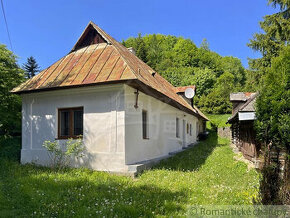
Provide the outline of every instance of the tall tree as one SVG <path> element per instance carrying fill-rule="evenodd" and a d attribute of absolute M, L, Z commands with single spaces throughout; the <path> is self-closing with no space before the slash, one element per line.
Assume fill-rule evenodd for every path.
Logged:
<path fill-rule="evenodd" d="M 146 46 L 143 39 L 141 35 L 141 33 L 139 33 L 137 38 L 136 39 L 136 55 L 142 60 L 146 63 L 147 61 L 147 53 Z"/>
<path fill-rule="evenodd" d="M 36 75 L 36 73 L 40 71 L 39 65 L 37 63 L 34 57 L 30 56 L 32 57 L 27 58 L 27 62 L 23 65 L 23 68 L 25 71 L 26 78 L 30 79 L 31 78 Z"/>
<path fill-rule="evenodd" d="M 261 186 L 262 202 L 265 204 L 282 204 L 280 203 L 290 204 L 290 167 L 289 163 L 290 159 L 290 46 L 288 45 L 281 53 L 278 57 L 272 59 L 271 68 L 265 77 L 264 85 L 257 100 L 256 111 L 257 118 L 256 127 L 258 138 L 264 146 L 265 162 L 264 168 L 262 172 L 263 176 L 263 180 L 261 182 Z M 285 159 L 285 169 L 284 180 L 280 181 L 280 172 L 279 153 L 282 151 L 286 153 Z"/>
<path fill-rule="evenodd" d="M 231 92 L 235 91 L 235 79 L 234 75 L 228 72 L 225 72 L 218 78 L 215 84 L 213 89 L 208 95 L 204 95 L 200 98 L 199 103 L 199 105 L 204 112 L 218 114 L 226 113 L 230 113 L 231 111 L 231 105 L 229 100 L 229 96 Z"/>
<path fill-rule="evenodd" d="M 289 43 L 290 33 L 290 19 L 289 0 L 269 0 L 267 4 L 272 4 L 273 7 L 279 7 L 280 11 L 274 14 L 265 16 L 263 21 L 259 23 L 263 33 L 256 33 L 253 38 L 248 45 L 248 46 L 257 51 L 261 52 L 262 57 L 257 59 L 250 59 L 249 64 L 251 71 L 250 77 L 254 77 L 256 81 L 260 81 L 253 85 L 259 85 L 263 81 L 262 77 L 266 74 L 266 72 L 271 66 L 271 59 L 278 56 L 282 48 Z M 252 88 L 250 83 L 248 88 Z"/>
<path fill-rule="evenodd" d="M 19 134 L 21 129 L 21 101 L 20 97 L 9 92 L 13 89 L 13 88 L 20 84 L 24 79 L 23 70 L 19 68 L 16 62 L 16 56 L 3 45 L 0 45 L 0 105 L 0 135 L 10 135 Z"/>
<path fill-rule="evenodd" d="M 150 66 L 157 71 L 171 83 L 175 86 L 196 85 L 197 87 L 196 103 L 199 107 L 199 98 L 204 95 L 203 100 L 204 100 L 210 96 L 215 96 L 214 94 L 208 95 L 213 91 L 213 87 L 219 77 L 226 72 L 231 73 L 234 77 L 234 87 L 241 90 L 245 81 L 245 71 L 239 59 L 232 57 L 224 57 L 210 50 L 208 43 L 205 39 L 199 48 L 198 48 L 192 40 L 169 35 L 153 34 L 142 36 L 139 33 L 138 37 L 131 37 L 121 43 L 127 47 L 134 47 L 137 52 L 137 55 Z M 225 113 L 231 106 L 228 100 L 223 102 L 225 103 L 219 102 L 212 108 L 209 100 L 207 105 L 210 107 L 209 112 L 216 112 Z M 228 99 L 228 96 L 223 96 L 222 99 Z"/>
<path fill-rule="evenodd" d="M 209 44 L 206 38 L 205 37 L 202 41 L 201 46 L 200 44 L 200 48 L 204 49 L 205 50 L 210 51 Z"/>
<path fill-rule="evenodd" d="M 262 179 L 260 183 L 260 191 L 263 204 L 290 204 L 290 194 L 289 190 L 290 182 L 289 172 L 290 148 L 290 118 L 289 114 L 290 110 L 290 54 L 289 40 L 290 36 L 290 21 L 289 0 L 269 0 L 268 3 L 275 7 L 279 7 L 280 11 L 274 14 L 265 16 L 263 21 L 259 24 L 264 32 L 255 34 L 249 45 L 253 49 L 261 52 L 262 57 L 258 59 L 250 60 L 249 64 L 250 70 L 247 74 L 247 88 L 259 90 L 259 96 L 256 102 L 256 114 L 257 118 L 255 125 L 258 138 L 263 146 L 264 154 L 264 165 L 262 171 Z M 280 152 L 286 152 L 285 160 L 284 181 L 281 177 Z M 253 84 L 249 83 L 254 80 Z"/>

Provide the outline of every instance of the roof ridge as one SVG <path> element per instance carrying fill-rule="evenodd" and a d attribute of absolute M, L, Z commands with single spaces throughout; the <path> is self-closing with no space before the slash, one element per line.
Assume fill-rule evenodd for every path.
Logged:
<path fill-rule="evenodd" d="M 258 94 L 258 92 L 254 93 L 256 94 L 251 95 L 249 99 L 247 99 L 247 101 L 241 106 L 242 107 L 238 109 L 240 110 L 244 109 L 247 105 L 255 99 Z"/>
<path fill-rule="evenodd" d="M 138 64 L 142 64 L 142 63 L 152 71 L 156 73 L 165 84 L 158 84 L 166 87 L 163 88 L 167 89 L 170 88 L 169 92 L 170 91 L 172 91 L 172 95 L 173 95 L 185 104 L 186 104 L 188 108 L 192 108 L 192 107 L 188 102 L 184 100 L 182 96 L 180 96 L 176 93 L 175 92 L 175 87 L 164 78 L 157 72 L 148 65 L 143 61 L 135 55 L 130 52 L 126 47 L 119 43 L 119 42 L 109 35 L 97 25 L 94 22 L 90 21 L 89 24 L 91 24 L 96 30 L 100 34 L 110 42 L 120 55 L 121 57 L 125 62 L 129 68 L 134 74 L 137 80 L 138 79 L 140 75 L 146 82 L 148 82 L 147 79 L 142 76 L 139 72 L 137 73 L 131 66 L 130 61 L 128 61 L 126 57 L 125 58 L 122 52 L 127 52 L 128 55 L 129 53 L 132 57 L 134 56 L 138 62 L 142 62 Z M 202 115 L 200 116 L 206 117 L 205 115 L 201 113 Z M 170 96 L 170 98 L 175 101 L 177 100 L 173 99 Z M 144 72 L 147 69 L 143 69 Z M 159 82 L 153 81 L 157 83 Z M 157 91 L 161 92 L 158 90 L 157 90 Z"/>
<path fill-rule="evenodd" d="M 235 113 L 228 118 L 228 121 L 232 120 L 238 113 L 240 111 L 243 109 L 257 97 L 258 93 L 257 91 L 256 93 L 254 93 L 251 97 L 247 99 L 245 103 L 238 108 L 236 109 Z"/>
<path fill-rule="evenodd" d="M 136 78 L 138 78 L 135 71 L 132 68 L 128 62 L 121 53 L 116 47 L 116 43 L 121 44 L 119 43 L 113 38 L 111 37 L 103 30 L 97 25 L 94 22 L 90 21 L 89 24 L 91 24 L 99 33 L 100 34 L 106 39 L 107 38 L 112 38 L 111 40 L 109 39 L 108 41 L 112 44 L 114 49 L 118 52 L 123 61 L 127 64 L 128 68 L 132 71 Z M 104 37 L 104 35 L 108 36 L 109 37 Z M 128 52 L 130 52 L 129 50 Z"/>
<path fill-rule="evenodd" d="M 108 82 L 115 83 L 122 81 L 128 85 L 144 91 L 145 94 L 150 95 L 168 104 L 202 118 L 208 120 L 208 118 L 198 110 L 195 106 L 193 107 L 181 96 L 175 92 L 175 87 L 148 65 L 130 51 L 123 45 L 107 33 L 94 23 L 91 20 L 74 46 L 69 53 L 47 69 L 48 74 L 40 73 L 40 75 L 44 75 L 41 80 L 36 80 L 39 76 L 33 79 L 38 83 L 37 87 L 29 86 L 30 82 L 28 82 L 29 89 L 25 83 L 22 87 L 17 87 L 13 92 L 20 93 L 25 93 L 30 92 L 56 89 L 61 88 L 78 87 L 82 85 L 97 84 Z M 98 47 L 86 54 L 86 52 L 92 44 L 103 44 L 103 46 Z M 62 86 L 71 76 L 75 76 L 74 80 L 66 87 Z M 114 68 L 118 62 L 119 59 L 120 62 L 118 69 L 116 71 L 117 75 L 114 75 L 110 81 L 110 76 L 115 70 Z M 81 63 L 81 60 L 85 60 L 89 64 L 85 67 L 81 66 L 74 68 L 74 64 L 78 65 L 86 63 Z M 72 59 L 80 49 L 85 49 L 79 58 Z M 110 58 L 113 52 L 118 58 Z M 83 55 L 89 55 L 88 59 L 82 59 Z M 93 69 L 98 70 L 100 71 L 90 73 Z M 107 69 L 102 70 L 107 63 L 108 65 Z M 128 82 L 133 80 L 135 84 Z M 77 71 L 73 71 L 73 69 L 80 69 Z M 69 63 L 69 68 L 65 68 Z M 96 79 L 99 75 L 101 78 Z M 98 67 L 95 63 L 99 63 Z"/>

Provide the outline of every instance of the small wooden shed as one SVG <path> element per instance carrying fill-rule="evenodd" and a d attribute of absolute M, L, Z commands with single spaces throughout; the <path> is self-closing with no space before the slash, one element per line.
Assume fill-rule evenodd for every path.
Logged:
<path fill-rule="evenodd" d="M 248 160 L 254 161 L 259 156 L 260 150 L 260 146 L 255 139 L 254 120 L 256 119 L 255 114 L 255 104 L 257 93 L 243 92 L 236 93 L 230 93 L 230 100 L 233 104 L 232 115 L 227 122 L 231 124 L 232 136 L 232 141 Z"/>

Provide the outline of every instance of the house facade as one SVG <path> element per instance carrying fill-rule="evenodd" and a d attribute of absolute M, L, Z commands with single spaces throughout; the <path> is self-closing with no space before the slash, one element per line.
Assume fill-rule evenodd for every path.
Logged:
<path fill-rule="evenodd" d="M 132 166 L 143 162 L 167 156 L 171 152 L 176 152 L 196 142 L 198 133 L 202 131 L 204 124 L 207 119 L 205 115 L 183 97 L 176 89 L 156 72 L 138 58 L 131 52 L 93 23 L 90 22 L 70 53 L 34 77 L 14 89 L 12 92 L 20 94 L 22 98 L 22 139 L 21 162 L 26 163 L 32 162 L 42 165 L 49 165 L 49 159 L 47 151 L 42 145 L 45 140 L 58 140 L 61 145 L 69 138 L 76 138 L 81 135 L 85 148 L 85 155 L 73 163 L 74 167 L 82 166 L 104 171 L 121 172 L 128 172 Z"/>

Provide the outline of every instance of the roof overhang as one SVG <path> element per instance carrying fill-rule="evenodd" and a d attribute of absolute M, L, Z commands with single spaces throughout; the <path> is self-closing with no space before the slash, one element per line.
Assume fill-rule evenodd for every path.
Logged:
<path fill-rule="evenodd" d="M 128 85 L 134 88 L 139 90 L 144 93 L 157 99 L 178 109 L 188 113 L 202 119 L 206 121 L 210 120 L 202 114 L 199 114 L 199 113 L 196 109 L 192 108 L 192 110 L 184 106 L 177 102 L 160 92 L 145 84 L 139 80 L 137 79 L 128 79 L 130 80 L 109 81 L 90 84 L 75 85 L 69 86 L 55 87 L 38 89 L 30 90 L 15 92 L 15 94 L 24 95 L 22 94 L 37 93 L 47 91 L 60 90 L 65 89 L 69 89 L 83 87 L 87 87 L 98 86 L 106 84 L 120 84 L 120 83 Z"/>
<path fill-rule="evenodd" d="M 202 119 L 206 121 L 210 121 L 209 120 L 205 115 L 201 114 L 199 114 L 199 111 L 194 108 L 190 109 L 177 102 L 160 92 L 147 85 L 139 80 L 133 80 L 126 84 L 141 91 L 144 93 L 157 99 L 178 109 L 188 113 Z"/>

